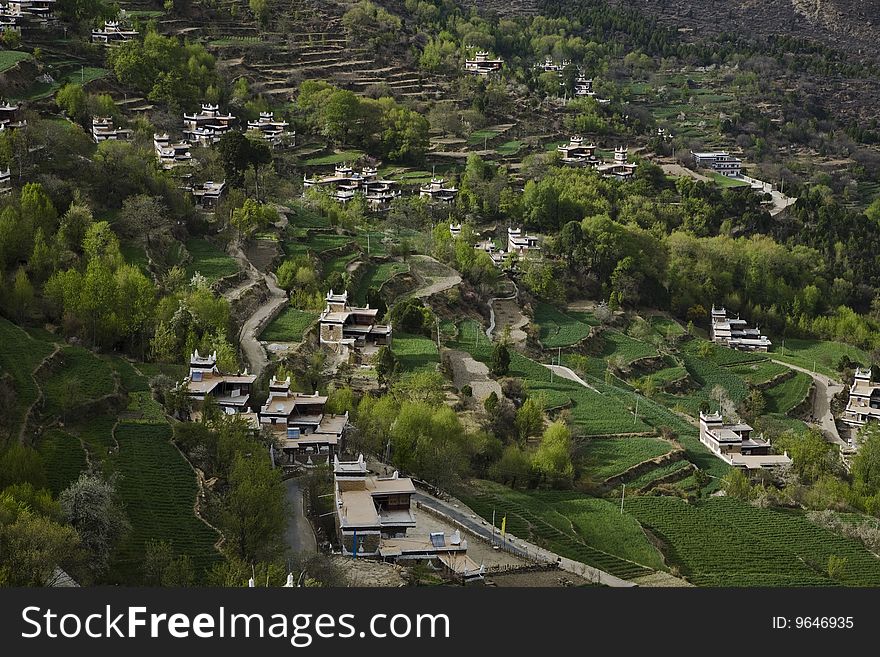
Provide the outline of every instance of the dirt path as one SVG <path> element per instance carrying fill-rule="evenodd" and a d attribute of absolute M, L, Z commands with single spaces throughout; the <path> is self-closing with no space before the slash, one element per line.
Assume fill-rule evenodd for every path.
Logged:
<path fill-rule="evenodd" d="M 255 281 L 261 278 L 265 281 L 269 291 L 269 298 L 257 308 L 254 312 L 244 323 L 239 334 L 239 341 L 242 351 L 249 366 L 250 373 L 259 376 L 268 363 L 268 355 L 259 340 L 259 334 L 268 318 L 273 317 L 287 302 L 288 298 L 286 292 L 278 286 L 274 274 L 268 273 L 264 274 L 258 271 L 247 258 L 239 244 L 230 245 L 229 251 L 250 280 Z"/>
<path fill-rule="evenodd" d="M 814 427 L 820 429 L 829 441 L 842 446 L 847 446 L 846 442 L 840 437 L 831 408 L 831 403 L 834 397 L 845 388 L 843 384 L 826 376 L 795 365 L 772 359 L 772 362 L 809 375 L 813 379 L 816 389 L 813 399 L 812 416 L 819 420 L 810 424 Z"/>
<path fill-rule="evenodd" d="M 496 332 L 502 332 L 506 328 L 510 328 L 510 338 L 516 348 L 524 348 L 528 336 L 523 329 L 528 325 L 529 319 L 525 316 L 517 302 L 518 290 L 515 283 L 511 282 L 514 288 L 514 293 L 504 297 L 496 297 L 489 299 L 488 304 L 490 312 L 490 322 L 485 334 L 491 340 Z"/>
<path fill-rule="evenodd" d="M 418 298 L 426 298 L 445 291 L 460 284 L 462 280 L 461 275 L 432 257 L 424 255 L 415 255 L 410 258 L 412 273 L 419 282 L 419 287 L 406 296 Z"/>

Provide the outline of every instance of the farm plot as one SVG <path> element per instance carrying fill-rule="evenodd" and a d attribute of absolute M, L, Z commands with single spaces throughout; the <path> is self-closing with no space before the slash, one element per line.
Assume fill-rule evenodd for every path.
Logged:
<path fill-rule="evenodd" d="M 41 414 L 48 416 L 60 416 L 89 401 L 101 398 L 114 392 L 115 384 L 112 367 L 109 362 L 96 356 L 84 348 L 67 346 L 55 359 L 56 366 L 41 379 L 45 401 Z"/>
<path fill-rule="evenodd" d="M 123 423 L 118 427 L 119 453 L 113 459 L 115 467 L 122 475 L 119 487 L 133 529 L 120 547 L 112 567 L 111 575 L 123 585 L 140 582 L 146 542 L 150 540 L 164 540 L 171 544 L 174 552 L 189 555 L 197 573 L 201 573 L 220 558 L 213 546 L 218 538 L 216 532 L 194 516 L 193 508 L 197 488 L 194 473 L 181 455 L 169 441 L 171 436 L 171 426 Z"/>
<path fill-rule="evenodd" d="M 39 441 L 38 450 L 42 458 L 50 490 L 56 496 L 78 478 L 79 474 L 86 466 L 86 457 L 79 440 L 74 436 L 59 429 L 53 428 L 43 433 Z"/>
<path fill-rule="evenodd" d="M 54 351 L 52 345 L 32 338 L 24 331 L 5 319 L 0 318 L 0 377 L 6 372 L 11 377 L 16 393 L 15 403 L 3 410 L 7 415 L 7 424 L 10 428 L 10 435 L 14 435 L 20 427 L 28 408 L 37 398 L 39 391 L 32 374 L 42 360 Z"/>
<path fill-rule="evenodd" d="M 268 325 L 260 337 L 261 340 L 273 342 L 301 342 L 308 328 L 317 320 L 319 314 L 312 312 L 299 310 L 288 306 Z"/>
<path fill-rule="evenodd" d="M 353 301 L 358 304 L 366 303 L 367 294 L 370 288 L 380 289 L 386 282 L 399 275 L 406 273 L 410 271 L 410 265 L 406 263 L 392 262 L 376 264 L 368 265 L 367 270 L 361 278 L 353 294 Z"/>
<path fill-rule="evenodd" d="M 665 497 L 635 497 L 627 500 L 625 508 L 669 546 L 667 556 L 693 583 L 704 586 L 828 586 L 838 584 L 864 586 L 880 586 L 880 561 L 859 542 L 836 535 L 809 522 L 801 512 L 760 509 L 733 499 L 717 498 L 698 504 L 689 504 L 680 499 Z M 828 577 L 827 566 L 831 555 L 847 559 L 840 579 L 836 581 Z"/>
<path fill-rule="evenodd" d="M 657 349 L 652 345 L 647 343 L 633 338 L 619 331 L 612 329 L 605 331 L 601 334 L 605 341 L 605 345 L 602 355 L 607 358 L 617 358 L 621 360 L 622 364 L 626 365 L 638 359 L 657 355 Z"/>
<path fill-rule="evenodd" d="M 650 317 L 648 321 L 650 325 L 658 335 L 667 339 L 683 335 L 685 331 L 683 327 L 676 321 L 670 318 L 658 315 Z"/>
<path fill-rule="evenodd" d="M 691 464 L 685 460 L 678 460 L 648 471 L 626 483 L 626 491 L 641 489 L 661 478 L 677 473 L 691 470 Z"/>
<path fill-rule="evenodd" d="M 0 72 L 3 72 L 14 66 L 20 62 L 28 59 L 32 56 L 28 53 L 19 51 L 2 51 L 0 54 Z"/>
<path fill-rule="evenodd" d="M 614 505 L 594 498 L 578 498 L 577 494 L 548 494 L 546 502 L 541 499 L 540 494 L 515 491 L 491 482 L 473 482 L 473 488 L 458 496 L 482 517 L 491 521 L 494 512 L 497 525 L 506 516 L 506 529 L 515 536 L 543 546 L 563 556 L 601 569 L 619 577 L 629 579 L 649 574 L 663 565 L 660 557 L 647 540 L 639 525 L 630 518 L 615 518 L 612 510 Z"/>
<path fill-rule="evenodd" d="M 769 361 L 758 361 L 751 363 L 731 366 L 729 370 L 750 384 L 756 385 L 768 382 L 772 380 L 776 377 L 790 371 L 787 367 L 778 364 L 768 360 Z"/>
<path fill-rule="evenodd" d="M 212 282 L 239 272 L 238 263 L 218 247 L 206 239 L 191 239 L 186 241 L 186 249 L 193 258 L 187 267 L 187 273 L 190 277 L 197 272 Z"/>
<path fill-rule="evenodd" d="M 804 401 L 808 394 L 812 383 L 812 377 L 802 372 L 796 372 L 795 376 L 783 382 L 764 391 L 766 402 L 766 410 L 771 413 L 787 414 Z"/>
<path fill-rule="evenodd" d="M 735 403 L 742 401 L 748 393 L 748 386 L 741 378 L 737 376 L 728 368 L 718 366 L 710 360 L 684 354 L 683 360 L 691 380 L 700 387 L 684 395 L 660 394 L 657 398 L 672 406 L 678 406 L 682 408 L 692 417 L 698 417 L 700 405 L 704 402 L 718 404 L 718 399 L 715 392 L 719 388 L 724 390 L 726 395 Z"/>
<path fill-rule="evenodd" d="M 551 409 L 558 402 L 566 403 L 565 396 L 570 400 L 572 421 L 582 435 L 603 435 L 650 431 L 651 427 L 635 416 L 631 408 L 635 400 L 627 398 L 625 406 L 617 399 L 598 393 L 572 381 L 551 375 L 551 371 L 539 363 L 515 351 L 511 353 L 510 377 L 522 378 L 531 394 L 545 394 L 545 406 Z M 468 352 L 476 359 L 488 364 L 492 355 L 492 345 L 475 322 L 468 320 L 459 324 L 458 337 L 448 346 Z"/>
<path fill-rule="evenodd" d="M 395 334 L 392 343 L 392 350 L 399 361 L 402 372 L 429 371 L 434 371 L 439 360 L 439 356 L 436 342 L 426 336 L 407 334 Z"/>
<path fill-rule="evenodd" d="M 770 355 L 774 359 L 789 363 L 836 378 L 839 376 L 837 365 L 844 355 L 853 362 L 860 363 L 863 367 L 871 364 L 871 357 L 864 351 L 854 346 L 832 341 L 792 339 L 785 339 L 784 348 L 784 356 L 782 344 L 774 345 L 773 350 Z"/>
<path fill-rule="evenodd" d="M 641 463 L 668 453 L 674 448 L 669 443 L 662 440 L 648 437 L 630 437 L 626 438 L 603 438 L 586 440 L 577 447 L 575 454 L 588 474 L 598 482 L 620 474 L 632 467 Z"/>
<path fill-rule="evenodd" d="M 592 327 L 599 324 L 598 320 L 585 313 L 566 313 L 546 303 L 539 303 L 534 312 L 534 320 L 540 327 L 540 343 L 546 348 L 568 347 L 581 341 L 589 335 Z"/>

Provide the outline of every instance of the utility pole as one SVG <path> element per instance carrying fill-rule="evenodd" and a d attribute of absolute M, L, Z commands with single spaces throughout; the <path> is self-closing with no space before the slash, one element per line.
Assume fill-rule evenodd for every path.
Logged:
<path fill-rule="evenodd" d="M 638 416 L 639 398 L 640 397 L 636 396 L 636 403 L 634 415 L 634 420 L 633 424 L 635 425 L 636 424 L 638 420 Z"/>
<path fill-rule="evenodd" d="M 625 486 L 625 482 L 622 486 L 621 504 L 620 509 L 620 513 L 623 514 L 624 510 L 625 489 L 626 485 Z"/>
<path fill-rule="evenodd" d="M 441 345 L 440 326 L 439 317 L 436 318 L 437 334 L 437 338 L 438 358 L 441 350 Z"/>
<path fill-rule="evenodd" d="M 561 347 L 559 347 L 558 350 L 558 354 L 557 365 L 561 366 Z"/>

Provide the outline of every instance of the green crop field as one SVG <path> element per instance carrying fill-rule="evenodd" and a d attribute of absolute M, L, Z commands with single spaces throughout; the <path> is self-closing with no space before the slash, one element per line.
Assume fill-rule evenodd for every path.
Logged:
<path fill-rule="evenodd" d="M 120 245 L 120 251 L 126 263 L 137 266 L 144 274 L 149 274 L 147 255 L 143 247 L 139 245 L 128 243 Z"/>
<path fill-rule="evenodd" d="M 421 371 L 425 370 L 430 371 L 435 370 L 435 365 L 439 362 L 439 358 L 436 341 L 424 336 L 395 333 L 392 342 L 392 349 L 400 363 L 401 371 L 406 372 Z"/>
<path fill-rule="evenodd" d="M 767 412 L 786 414 L 803 402 L 809 392 L 812 381 L 812 377 L 802 372 L 797 372 L 794 377 L 764 391 Z"/>
<path fill-rule="evenodd" d="M 523 147 L 523 142 L 516 140 L 513 140 L 502 143 L 494 149 L 499 155 L 506 156 L 512 156 L 517 154 Z"/>
<path fill-rule="evenodd" d="M 29 53 L 17 51 L 2 51 L 0 54 L 0 72 L 6 71 L 8 69 L 25 60 L 30 59 L 31 55 Z"/>
<path fill-rule="evenodd" d="M 680 471 L 690 470 L 690 463 L 686 460 L 676 460 L 659 467 L 650 470 L 626 483 L 626 491 L 639 490 L 656 480 Z"/>
<path fill-rule="evenodd" d="M 539 303 L 536 307 L 534 313 L 534 320 L 540 327 L 540 342 L 546 348 L 568 347 L 577 343 L 588 336 L 592 327 L 598 325 L 599 321 L 585 313 L 574 314 L 563 312 L 547 303 Z"/>
<path fill-rule="evenodd" d="M 186 241 L 186 248 L 193 258 L 187 267 L 187 273 L 190 277 L 197 272 L 210 281 L 215 281 L 238 272 L 239 268 L 237 262 L 218 247 L 207 240 L 201 239 L 191 239 Z"/>
<path fill-rule="evenodd" d="M 53 348 L 50 344 L 33 339 L 24 331 L 4 318 L 0 318 L 0 374 L 9 373 L 15 387 L 16 397 L 13 406 L 2 409 L 6 416 L 10 435 L 16 435 L 21 426 L 28 408 L 38 397 L 38 388 L 32 374 L 42 360 L 52 352 Z"/>
<path fill-rule="evenodd" d="M 568 492 L 519 492 L 491 482 L 476 481 L 458 496 L 483 518 L 491 521 L 494 512 L 496 525 L 500 527 L 501 519 L 506 516 L 506 530 L 519 538 L 536 543 L 561 555 L 601 569 L 623 578 L 640 577 L 663 567 L 660 555 L 647 539 L 639 524 L 630 517 L 620 515 L 613 503 Z"/>
<path fill-rule="evenodd" d="M 266 328 L 260 337 L 261 340 L 279 342 L 298 342 L 302 340 L 306 330 L 318 319 L 318 313 L 304 311 L 289 307 L 279 314 Z"/>
<path fill-rule="evenodd" d="M 730 366 L 729 371 L 740 377 L 747 382 L 753 385 L 765 383 L 772 380 L 776 377 L 790 371 L 790 368 L 768 360 L 769 361 L 758 361 L 753 363 Z"/>
<path fill-rule="evenodd" d="M 682 569 L 682 573 L 696 584 L 706 586 L 828 586 L 837 583 L 828 577 L 827 564 L 830 555 L 846 558 L 846 562 L 840 585 L 880 586 L 880 560 L 857 541 L 843 537 L 809 523 L 802 512 L 760 509 L 734 499 L 718 498 L 691 505 L 680 499 L 665 497 L 635 497 L 626 500 L 625 509 L 668 545 L 667 558 Z"/>
<path fill-rule="evenodd" d="M 667 338 L 680 336 L 684 334 L 685 330 L 676 320 L 657 315 L 649 318 L 649 323 L 656 333 L 662 337 Z"/>
<path fill-rule="evenodd" d="M 329 154 L 308 159 L 303 163 L 307 166 L 327 166 L 345 163 L 350 163 L 358 160 L 365 154 L 361 151 L 353 150 Z"/>
<path fill-rule="evenodd" d="M 86 466 L 86 456 L 79 441 L 76 437 L 55 427 L 44 432 L 39 440 L 38 450 L 42 458 L 50 490 L 56 496 L 78 478 L 79 474 Z"/>
<path fill-rule="evenodd" d="M 353 303 L 362 304 L 366 302 L 367 293 L 371 287 L 379 289 L 388 281 L 398 275 L 410 272 L 410 265 L 406 263 L 392 262 L 387 262 L 379 264 L 369 264 L 365 272 L 361 277 L 353 294 Z"/>
<path fill-rule="evenodd" d="M 218 538 L 217 533 L 194 516 L 193 509 L 197 487 L 194 473 L 175 447 L 170 443 L 171 429 L 167 424 L 155 425 L 123 423 L 116 429 L 120 452 L 112 458 L 116 469 L 122 474 L 119 486 L 132 529 L 120 548 L 114 561 L 111 575 L 121 583 L 137 582 L 140 577 L 146 542 L 151 539 L 169 541 L 175 552 L 190 555 L 197 572 L 202 572 L 220 558 L 213 546 Z"/>
<path fill-rule="evenodd" d="M 601 481 L 620 474 L 639 463 L 664 455 L 672 451 L 672 447 L 669 443 L 662 440 L 648 437 L 630 437 L 626 438 L 604 438 L 588 440 L 578 446 L 575 453 L 587 473 L 596 481 Z"/>
<path fill-rule="evenodd" d="M 107 361 L 100 358 L 84 348 L 67 346 L 63 348 L 62 353 L 55 357 L 52 370 L 40 382 L 44 392 L 45 401 L 41 414 L 48 416 L 61 416 L 83 403 L 103 397 L 114 392 L 115 386 L 112 365 Z"/>
<path fill-rule="evenodd" d="M 473 146 L 483 146 L 486 141 L 491 141 L 501 133 L 499 131 L 491 129 L 484 129 L 473 132 L 468 139 L 468 145 Z"/>
<path fill-rule="evenodd" d="M 605 358 L 616 357 L 621 358 L 625 364 L 629 363 L 640 358 L 655 356 L 657 355 L 657 349 L 652 345 L 647 343 L 633 338 L 619 331 L 610 329 L 602 332 L 602 336 L 605 341 L 605 347 L 602 353 Z"/>
<path fill-rule="evenodd" d="M 651 431 L 651 427 L 639 418 L 635 417 L 633 411 L 635 400 L 630 398 L 624 399 L 623 405 L 620 398 L 614 398 L 584 387 L 578 383 L 556 376 L 551 377 L 551 371 L 539 363 L 517 352 L 512 352 L 509 376 L 522 378 L 531 394 L 546 395 L 548 408 L 563 402 L 568 398 L 571 402 L 571 417 L 580 434 L 589 436 Z M 468 320 L 458 324 L 458 337 L 445 346 L 467 351 L 476 359 L 488 364 L 492 355 L 493 345 L 475 322 Z"/>
<path fill-rule="evenodd" d="M 832 341 L 810 340 L 787 338 L 782 346 L 782 341 L 774 345 L 770 356 L 775 359 L 792 364 L 836 378 L 839 377 L 837 366 L 842 356 L 846 356 L 852 361 L 859 363 L 864 367 L 871 365 L 871 358 L 865 351 L 854 346 Z"/>
<path fill-rule="evenodd" d="M 344 273 L 349 265 L 351 263 L 358 258 L 358 253 L 347 253 L 322 261 L 322 271 L 324 278 L 335 273 Z"/>

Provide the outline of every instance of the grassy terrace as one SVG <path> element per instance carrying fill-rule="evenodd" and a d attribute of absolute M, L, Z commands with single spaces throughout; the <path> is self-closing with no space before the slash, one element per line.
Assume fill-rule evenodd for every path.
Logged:
<path fill-rule="evenodd" d="M 348 150 L 350 151 L 337 152 L 307 159 L 304 163 L 307 166 L 330 166 L 344 163 L 357 161 L 364 156 L 364 152 L 357 150 Z"/>
<path fill-rule="evenodd" d="M 392 344 L 392 349 L 399 362 L 403 372 L 426 371 L 434 371 L 439 361 L 439 356 L 436 341 L 424 336 L 398 333 L 394 333 Z"/>
<path fill-rule="evenodd" d="M 734 499 L 717 498 L 694 504 L 670 497 L 634 497 L 626 500 L 625 509 L 670 547 L 666 555 L 693 583 L 704 586 L 829 586 L 837 584 L 860 586 L 880 586 L 880 561 L 858 541 L 845 538 L 810 523 L 802 512 L 760 509 Z M 831 580 L 826 572 L 830 555 L 847 559 L 840 581 Z"/>
<path fill-rule="evenodd" d="M 357 304 L 365 304 L 367 295 L 370 288 L 380 289 L 387 282 L 396 276 L 410 271 L 410 265 L 406 263 L 391 262 L 376 264 L 369 264 L 359 282 L 353 293 L 353 302 Z"/>
<path fill-rule="evenodd" d="M 540 327 L 540 342 L 546 348 L 568 347 L 578 343 L 589 335 L 591 329 L 600 323 L 591 314 L 582 312 L 562 311 L 549 304 L 539 302 L 534 312 L 534 320 Z"/>
<path fill-rule="evenodd" d="M 842 356 L 846 356 L 851 360 L 866 366 L 871 363 L 870 357 L 865 351 L 854 346 L 832 341 L 786 338 L 783 345 L 781 340 L 773 346 L 772 351 L 769 356 L 774 359 L 824 374 L 833 378 L 839 378 L 837 365 Z"/>
<path fill-rule="evenodd" d="M 187 273 L 190 277 L 197 272 L 212 282 L 233 274 L 237 273 L 239 269 L 237 262 L 216 245 L 206 239 L 191 239 L 186 242 L 186 248 L 192 257 L 192 261 L 187 266 Z"/>
<path fill-rule="evenodd" d="M 16 392 L 15 402 L 12 406 L 3 409 L 7 417 L 7 424 L 10 428 L 9 435 L 17 435 L 29 407 L 38 398 L 39 390 L 32 374 L 43 359 L 52 353 L 53 347 L 48 343 L 34 339 L 23 330 L 5 319 L 0 317 L 0 373 L 7 373 L 13 381 Z"/>
<path fill-rule="evenodd" d="M 494 511 L 496 523 L 500 527 L 501 517 L 507 516 L 506 529 L 515 536 L 543 546 L 563 556 L 589 564 L 621 577 L 628 578 L 637 577 L 664 568 L 660 554 L 648 540 L 638 522 L 625 513 L 622 517 L 614 503 L 573 492 L 519 492 L 488 481 L 475 481 L 458 496 L 485 519 L 491 521 Z"/>
<path fill-rule="evenodd" d="M 65 416 L 77 406 L 113 393 L 115 387 L 112 368 L 109 362 L 96 356 L 86 349 L 79 347 L 65 346 L 53 362 L 61 365 L 53 368 L 51 372 L 40 381 L 44 394 L 44 404 L 41 413 L 47 416 Z"/>
<path fill-rule="evenodd" d="M 318 318 L 318 313 L 299 310 L 288 306 L 266 328 L 260 337 L 261 340 L 277 342 L 301 342 L 306 331 Z"/>
<path fill-rule="evenodd" d="M 598 482 L 620 474 L 632 467 L 641 463 L 668 453 L 672 450 L 672 446 L 666 442 L 647 437 L 630 437 L 626 438 L 605 438 L 588 440 L 579 445 L 575 453 L 583 465 Z"/>
<path fill-rule="evenodd" d="M 11 68 L 20 62 L 25 60 L 30 59 L 31 55 L 27 52 L 15 51 L 2 51 L 0 54 L 0 72 L 3 72 Z"/>

